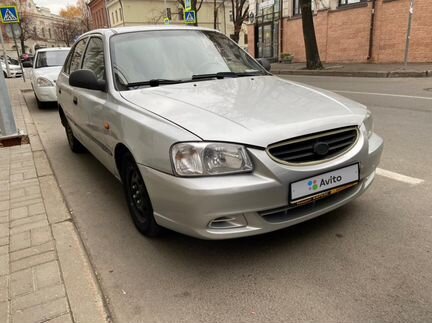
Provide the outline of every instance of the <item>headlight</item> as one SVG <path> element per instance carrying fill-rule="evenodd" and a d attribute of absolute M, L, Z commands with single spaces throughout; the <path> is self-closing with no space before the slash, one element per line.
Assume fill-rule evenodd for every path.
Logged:
<path fill-rule="evenodd" d="M 196 143 L 179 143 L 172 146 L 171 151 L 172 160 L 175 173 L 180 176 L 207 176 L 225 174 L 248 172 L 253 170 L 253 166 L 251 161 L 244 146 L 234 144 L 222 143 L 208 143 L 204 142 Z"/>
<path fill-rule="evenodd" d="M 369 111 L 368 110 L 365 118 L 363 122 L 367 131 L 367 135 L 369 139 L 372 135 L 373 131 L 373 122 L 372 113 Z"/>
<path fill-rule="evenodd" d="M 49 80 L 45 78 L 41 77 L 37 78 L 37 86 L 40 87 L 51 87 L 55 85 Z"/>

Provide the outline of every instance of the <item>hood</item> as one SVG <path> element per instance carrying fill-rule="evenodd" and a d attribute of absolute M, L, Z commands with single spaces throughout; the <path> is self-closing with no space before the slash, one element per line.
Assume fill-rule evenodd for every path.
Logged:
<path fill-rule="evenodd" d="M 62 67 L 63 66 L 52 66 L 50 67 L 34 68 L 33 71 L 35 77 L 42 77 L 46 78 L 51 81 L 56 81 L 61 71 Z"/>
<path fill-rule="evenodd" d="M 21 69 L 20 65 L 10 64 L 9 62 L 8 66 L 9 64 L 9 68 L 14 70 Z M 6 69 L 6 64 L 3 62 L 1 62 L 2 68 Z"/>
<path fill-rule="evenodd" d="M 231 78 L 225 79 L 177 84 L 120 92 L 124 99 L 173 122 L 190 131 L 204 140 L 234 142 L 264 147 L 272 143 L 306 134 L 353 125 L 360 125 L 366 113 L 365 107 L 360 104 L 330 92 L 271 76 L 259 76 L 255 77 Z"/>

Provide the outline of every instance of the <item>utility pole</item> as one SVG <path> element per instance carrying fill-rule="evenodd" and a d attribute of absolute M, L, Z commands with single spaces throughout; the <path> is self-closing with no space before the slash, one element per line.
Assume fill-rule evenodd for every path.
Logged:
<path fill-rule="evenodd" d="M 406 43 L 404 61 L 404 66 L 406 67 L 408 63 L 409 50 L 410 44 L 411 33 L 412 25 L 412 16 L 413 18 L 415 0 L 410 0 L 410 5 L 408 23 L 408 27 L 406 39 Z"/>

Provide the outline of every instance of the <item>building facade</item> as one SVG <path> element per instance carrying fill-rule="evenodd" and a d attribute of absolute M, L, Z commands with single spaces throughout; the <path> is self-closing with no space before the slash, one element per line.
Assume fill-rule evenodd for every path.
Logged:
<path fill-rule="evenodd" d="M 323 62 L 390 63 L 398 63 L 403 62 L 405 49 L 410 5 L 410 0 L 313 0 L 315 29 L 321 58 Z M 248 25 L 249 45 L 249 52 L 258 57 L 264 57 L 276 61 L 280 59 L 282 53 L 288 53 L 294 55 L 294 62 L 305 62 L 305 55 L 300 6 L 298 0 L 250 0 L 250 12 Z M 432 10 L 430 10 L 431 0 L 416 0 L 413 14 L 409 62 L 432 62 Z"/>
<path fill-rule="evenodd" d="M 107 0 L 92 0 L 87 4 L 92 18 L 92 27 L 93 29 L 104 28 L 108 28 L 110 25 L 108 20 L 106 7 L 105 2 Z"/>
<path fill-rule="evenodd" d="M 184 24 L 184 16 L 183 9 L 177 0 L 105 0 L 108 18 L 109 26 L 113 27 L 138 25 L 145 24 L 164 24 L 164 19 L 167 15 L 167 9 L 171 19 L 171 24 Z M 213 0 L 204 0 L 200 9 L 197 15 L 198 21 L 198 25 L 202 27 L 214 28 L 216 24 L 216 29 L 228 36 L 234 33 L 234 28 L 232 20 L 231 1 L 216 0 L 216 8 L 217 16 L 215 22 L 214 15 L 214 6 L 215 4 Z M 247 27 L 244 25 L 240 34 L 240 38 L 239 45 L 246 49 L 248 40 L 247 35 Z"/>
<path fill-rule="evenodd" d="M 57 15 L 51 13 L 49 9 L 37 5 L 31 0 L 20 0 L 18 9 L 23 23 L 22 28 L 25 34 L 24 47 L 24 53 L 34 53 L 39 48 L 54 47 L 65 46 L 65 43 L 58 36 L 58 26 L 65 23 L 65 19 Z M 10 30 L 10 26 L 1 24 L 1 29 L 5 43 L 7 54 L 12 57 L 16 57 L 16 48 Z M 19 54 L 22 54 L 22 48 L 20 39 L 16 37 Z"/>

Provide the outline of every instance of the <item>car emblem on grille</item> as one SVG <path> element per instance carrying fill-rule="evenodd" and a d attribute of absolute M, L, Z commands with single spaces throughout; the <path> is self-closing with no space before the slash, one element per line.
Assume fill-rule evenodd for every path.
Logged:
<path fill-rule="evenodd" d="M 323 142 L 318 142 L 314 144 L 314 152 L 316 155 L 323 156 L 327 155 L 329 151 L 329 146 L 327 143 Z"/>

